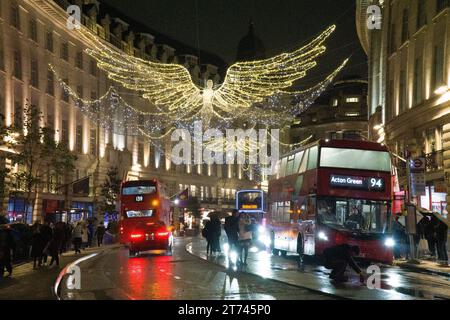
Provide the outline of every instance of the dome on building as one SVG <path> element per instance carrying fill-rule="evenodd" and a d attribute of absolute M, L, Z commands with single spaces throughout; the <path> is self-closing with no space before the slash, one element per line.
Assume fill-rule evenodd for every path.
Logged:
<path fill-rule="evenodd" d="M 250 22 L 247 35 L 242 38 L 239 42 L 237 49 L 236 61 L 245 61 L 256 60 L 265 58 L 265 48 L 262 40 L 255 35 L 254 25 L 253 22 Z"/>

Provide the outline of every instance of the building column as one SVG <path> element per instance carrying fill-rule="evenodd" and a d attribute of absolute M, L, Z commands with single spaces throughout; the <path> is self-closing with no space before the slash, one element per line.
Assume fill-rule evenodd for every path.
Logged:
<path fill-rule="evenodd" d="M 444 174 L 447 191 L 446 201 L 447 203 L 446 207 L 447 211 L 450 211 L 450 196 L 448 192 L 449 189 L 450 191 L 450 123 L 448 123 L 443 126 L 442 138 L 443 148 L 443 156 Z"/>

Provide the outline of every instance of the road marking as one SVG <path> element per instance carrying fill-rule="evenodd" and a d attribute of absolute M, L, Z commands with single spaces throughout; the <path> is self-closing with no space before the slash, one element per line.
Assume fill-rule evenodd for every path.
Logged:
<path fill-rule="evenodd" d="M 59 274 L 54 287 L 54 292 L 58 300 L 61 300 L 58 294 L 58 289 L 63 277 L 67 272 L 67 270 L 76 265 L 91 258 L 92 258 L 99 254 L 98 253 L 94 253 L 87 256 L 81 258 L 65 266 L 61 272 Z"/>

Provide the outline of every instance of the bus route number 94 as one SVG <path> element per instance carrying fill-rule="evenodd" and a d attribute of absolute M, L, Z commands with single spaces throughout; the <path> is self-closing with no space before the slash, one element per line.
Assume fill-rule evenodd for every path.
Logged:
<path fill-rule="evenodd" d="M 370 178 L 370 188 L 373 189 L 383 189 L 384 185 L 384 182 L 382 178 L 372 178 L 374 177 Z"/>

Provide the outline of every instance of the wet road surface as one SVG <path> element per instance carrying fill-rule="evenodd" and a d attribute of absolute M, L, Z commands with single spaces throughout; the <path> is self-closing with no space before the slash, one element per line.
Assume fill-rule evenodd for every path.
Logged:
<path fill-rule="evenodd" d="M 144 253 L 137 257 L 129 258 L 127 248 L 119 248 L 108 250 L 89 260 L 80 263 L 81 273 L 81 290 L 69 290 L 63 282 L 61 292 L 61 299 L 188 299 L 222 300 L 249 299 L 253 300 L 264 299 L 335 299 L 328 295 L 248 274 L 233 271 L 203 260 L 188 253 L 185 248 L 190 239 L 175 239 L 174 251 L 172 256 L 149 253 Z"/>

